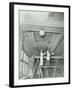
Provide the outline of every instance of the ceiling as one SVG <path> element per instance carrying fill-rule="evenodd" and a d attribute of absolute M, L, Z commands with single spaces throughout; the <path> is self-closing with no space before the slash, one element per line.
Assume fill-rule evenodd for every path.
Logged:
<path fill-rule="evenodd" d="M 26 52 L 29 57 L 33 56 L 31 55 L 37 55 L 35 56 L 40 55 L 40 50 L 43 49 L 43 52 L 45 52 L 48 48 L 50 52 L 54 52 L 56 54 L 54 55 L 62 56 L 63 54 L 64 43 L 63 39 L 64 39 L 63 33 L 58 34 L 50 33 L 46 33 L 44 37 L 41 37 L 39 34 L 39 32 L 27 32 L 23 33 L 23 39 L 22 44 L 23 42 L 23 48 L 25 52 Z"/>
<path fill-rule="evenodd" d="M 64 25 L 64 13 L 62 12 L 47 12 L 43 11 L 45 12 L 41 11 L 29 11 L 23 10 L 25 11 L 20 11 L 19 14 L 20 21 L 20 25 L 27 24 L 34 25 L 38 25 L 51 26 L 57 26 L 55 27 L 59 26 L 57 27 L 63 27 Z"/>
<path fill-rule="evenodd" d="M 56 54 L 54 55 L 61 56 L 62 56 L 64 52 L 64 33 L 63 35 L 64 29 L 64 15 L 63 13 L 55 12 L 35 12 L 31 11 L 33 12 L 29 11 L 20 11 L 20 36 L 21 44 L 20 44 L 25 53 L 30 57 L 33 55 L 39 55 L 40 53 L 40 51 L 42 48 L 44 53 L 48 48 L 51 53 L 53 52 Z M 45 33 L 44 37 L 41 37 L 39 34 L 40 29 L 41 31 L 42 29 Z"/>

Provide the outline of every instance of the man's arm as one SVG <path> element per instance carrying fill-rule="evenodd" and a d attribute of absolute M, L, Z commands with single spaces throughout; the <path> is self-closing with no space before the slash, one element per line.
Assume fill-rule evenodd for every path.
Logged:
<path fill-rule="evenodd" d="M 43 53 L 44 56 L 47 52 L 44 52 L 46 53 Z"/>

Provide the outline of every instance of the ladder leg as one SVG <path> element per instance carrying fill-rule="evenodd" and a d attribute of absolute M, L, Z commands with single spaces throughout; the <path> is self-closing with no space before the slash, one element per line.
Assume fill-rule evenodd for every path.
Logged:
<path fill-rule="evenodd" d="M 30 78 L 33 78 L 36 73 L 37 66 L 38 62 L 38 60 L 36 60 L 36 63 L 34 68 L 32 77 Z"/>
<path fill-rule="evenodd" d="M 57 67 L 54 67 L 53 76 L 54 78 L 55 76 Z M 58 60 L 57 58 L 55 65 L 56 66 L 57 66 Z"/>
<path fill-rule="evenodd" d="M 42 71 L 40 66 L 39 65 L 39 69 L 40 73 L 42 79 L 43 77 Z"/>
<path fill-rule="evenodd" d="M 63 72 L 64 74 L 63 68 L 65 68 L 61 66 L 59 61 L 60 70 L 61 68 L 62 75 L 64 75 Z"/>

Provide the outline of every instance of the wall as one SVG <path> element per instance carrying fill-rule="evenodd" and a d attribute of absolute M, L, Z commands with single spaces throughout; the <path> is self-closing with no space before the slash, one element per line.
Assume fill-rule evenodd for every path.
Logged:
<path fill-rule="evenodd" d="M 0 3 L 0 90 L 4 90 L 8 89 L 6 90 L 12 89 L 8 87 L 9 72 L 9 2 L 12 1 L 17 1 L 22 2 L 20 1 L 24 2 L 28 2 L 32 3 L 30 2 L 35 3 L 44 3 L 48 4 L 46 3 L 51 4 L 66 4 L 64 5 L 68 4 L 71 5 L 71 9 L 72 7 L 72 0 L 1 0 Z M 37 90 L 38 89 L 45 90 L 43 89 L 48 90 L 71 90 L 72 88 L 72 84 L 70 85 L 61 85 L 51 86 L 47 86 L 41 87 L 43 86 L 39 87 L 34 87 L 20 88 L 15 88 L 15 90 L 22 90 L 20 89 L 25 90 Z M 71 20 L 72 22 L 72 17 Z M 72 12 L 71 13 L 72 15 Z M 72 66 L 71 67 L 72 69 Z"/>

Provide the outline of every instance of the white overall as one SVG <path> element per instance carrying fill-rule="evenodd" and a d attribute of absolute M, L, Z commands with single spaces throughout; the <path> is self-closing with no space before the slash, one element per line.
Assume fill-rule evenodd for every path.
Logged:
<path fill-rule="evenodd" d="M 47 61 L 50 61 L 50 54 L 48 50 L 47 53 Z"/>
<path fill-rule="evenodd" d="M 43 54 L 41 49 L 40 56 L 40 65 L 43 65 Z"/>

